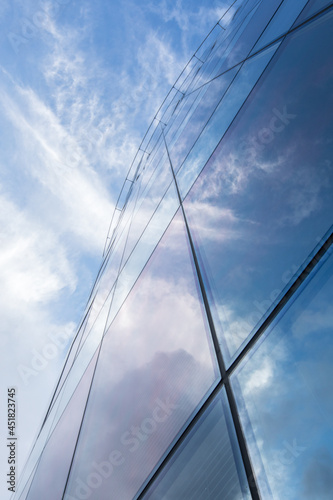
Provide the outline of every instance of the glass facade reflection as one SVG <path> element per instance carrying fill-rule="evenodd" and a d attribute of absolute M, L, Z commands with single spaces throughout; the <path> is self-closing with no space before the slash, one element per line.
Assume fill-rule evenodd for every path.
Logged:
<path fill-rule="evenodd" d="M 234 0 L 190 61 L 157 112 L 128 171 L 111 224 L 101 267 L 42 427 L 22 474 L 13 500 L 38 500 L 45 498 L 68 500 L 153 500 L 330 499 L 333 491 L 333 465 L 332 326 L 333 268 L 332 242 L 333 186 L 332 142 L 333 132 L 333 74 L 332 63 L 333 3 L 319 0 Z"/>

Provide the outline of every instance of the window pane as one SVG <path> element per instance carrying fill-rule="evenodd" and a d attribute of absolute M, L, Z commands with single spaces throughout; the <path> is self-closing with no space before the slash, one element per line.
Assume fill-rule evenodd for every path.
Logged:
<path fill-rule="evenodd" d="M 293 0 L 291 3 L 289 0 L 285 0 L 279 8 L 271 21 L 266 29 L 261 36 L 259 40 L 252 51 L 253 53 L 259 50 L 267 44 L 274 40 L 280 36 L 284 33 L 288 31 L 303 8 L 306 4 L 308 0 Z"/>
<path fill-rule="evenodd" d="M 148 500 L 214 500 L 218 499 L 229 500 L 251 499 L 238 446 L 224 389 L 203 415 L 172 458 L 162 471 L 156 480 L 143 497 Z"/>
<path fill-rule="evenodd" d="M 90 333 L 81 348 L 76 358 L 59 394 L 52 407 L 47 420 L 48 425 L 52 431 L 57 423 L 74 392 L 82 376 L 100 343 L 104 330 L 111 302 L 112 291 L 91 329 Z"/>
<path fill-rule="evenodd" d="M 26 500 L 29 489 L 32 482 L 34 473 L 36 471 L 33 471 L 29 479 L 26 483 L 25 485 L 18 484 L 18 485 L 16 489 L 16 496 L 18 499 L 19 500 Z M 20 495 L 20 493 L 22 489 L 22 493 Z M 21 477 L 19 481 L 20 482 L 21 481 Z"/>
<path fill-rule="evenodd" d="M 179 199 L 176 192 L 175 184 L 171 181 L 170 187 L 162 200 L 158 205 L 156 210 L 140 238 L 137 242 L 117 279 L 116 289 L 111 306 L 107 324 L 107 328 L 111 324 L 118 311 L 131 289 L 134 285 L 146 263 L 153 252 L 171 220 L 175 214 L 179 206 Z"/>
<path fill-rule="evenodd" d="M 67 493 L 74 497 L 89 491 L 96 498 L 108 498 L 111 490 L 114 498 L 125 500 L 132 498 L 159 461 L 171 443 L 219 378 L 218 371 L 197 282 L 193 271 L 182 214 L 178 212 L 118 314 L 105 337 L 72 469 Z"/>
<path fill-rule="evenodd" d="M 71 368 L 77 353 L 78 348 L 81 341 L 83 333 L 84 333 L 87 322 L 87 316 L 83 322 L 82 322 L 78 331 L 75 339 L 68 353 L 68 356 L 62 372 L 51 402 L 48 412 L 49 413 L 59 395 L 60 392 Z"/>
<path fill-rule="evenodd" d="M 235 34 L 233 32 L 231 37 L 228 35 L 228 44 L 227 44 L 216 74 L 218 74 L 233 66 L 233 65 L 241 62 L 248 56 L 253 46 L 281 2 L 281 0 L 271 0 L 268 2 L 247 2 L 245 9 L 247 13 L 245 18 L 240 25 Z M 227 32 L 229 31 L 227 27 Z"/>
<path fill-rule="evenodd" d="M 333 178 L 332 151 L 333 119 L 327 111 L 333 107 L 331 53 L 321 48 L 329 45 L 333 28 L 332 16 L 326 16 L 326 22 L 314 22 L 286 38 L 226 135 L 217 148 L 184 203 L 185 211 L 203 272 L 211 307 L 224 355 L 227 361 L 231 359 L 254 328 L 258 327 L 285 287 L 332 224 L 333 204 L 332 192 Z"/>
<path fill-rule="evenodd" d="M 332 379 L 333 375 L 332 359 L 333 355 L 332 305 L 333 299 L 333 258 L 332 254 L 316 274 L 308 279 L 307 286 L 294 302 L 285 314 L 280 316 L 260 344 L 244 360 L 232 377 L 232 381 L 240 411 L 241 418 L 252 460 L 264 498 L 296 500 L 331 499 L 333 488 L 333 429 L 332 425 L 333 407 Z"/>
<path fill-rule="evenodd" d="M 229 87 L 240 67 L 236 67 L 210 83 L 201 90 L 192 108 L 189 113 L 189 118 L 186 125 L 183 129 L 176 142 L 173 143 L 169 150 L 172 163 L 175 172 L 177 172 L 188 154 L 192 148 L 216 109 L 223 96 Z"/>
<path fill-rule="evenodd" d="M 219 105 L 210 119 L 179 170 L 177 174 L 177 178 L 182 196 L 185 197 L 193 183 L 201 171 L 241 107 L 276 50 L 277 46 L 268 49 L 264 52 L 244 63 Z"/>
<path fill-rule="evenodd" d="M 173 181 L 169 161 L 165 151 L 165 158 L 160 163 L 154 172 L 149 183 L 149 192 L 141 193 L 137 201 L 128 233 L 122 265 L 123 267 L 144 231 L 147 230 L 147 226 L 154 214 L 159 210 L 159 206 L 164 204 L 163 197 L 167 197 L 166 193 Z M 173 217 L 175 210 L 169 220 Z M 163 149 L 165 150 L 165 146 L 163 143 Z"/>
<path fill-rule="evenodd" d="M 306 19 L 317 13 L 324 8 L 329 6 L 333 2 L 330 0 L 310 0 L 301 15 L 297 20 L 296 24 L 302 22 Z"/>
<path fill-rule="evenodd" d="M 39 500 L 46 498 L 49 500 L 58 500 L 62 497 L 79 430 L 94 369 L 97 357 L 96 353 L 81 380 L 58 424 L 46 445 L 34 476 L 27 500 Z"/>

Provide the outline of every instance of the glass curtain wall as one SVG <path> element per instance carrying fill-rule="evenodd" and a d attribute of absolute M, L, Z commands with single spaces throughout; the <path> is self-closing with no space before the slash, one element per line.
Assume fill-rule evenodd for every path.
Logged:
<path fill-rule="evenodd" d="M 333 175 L 332 152 L 333 122 L 333 75 L 332 62 L 333 2 L 313 0 L 235 0 L 231 4 L 189 62 L 160 107 L 127 174 L 105 246 L 104 258 L 84 315 L 38 437 L 12 500 L 39 500 L 45 498 L 72 500 L 101 499 L 201 500 L 228 499 L 327 500 L 333 497 L 333 398 L 331 389 L 333 346 L 333 257 L 332 253 Z"/>

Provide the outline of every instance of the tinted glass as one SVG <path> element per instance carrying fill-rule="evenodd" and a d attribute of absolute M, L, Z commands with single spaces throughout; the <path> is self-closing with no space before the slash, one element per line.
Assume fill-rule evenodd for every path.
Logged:
<path fill-rule="evenodd" d="M 333 323 L 332 312 L 333 290 L 333 252 L 316 274 L 308 279 L 307 286 L 284 315 L 278 319 L 262 341 L 245 359 L 233 376 L 232 380 L 248 445 L 263 497 L 285 500 L 311 500 L 315 499 L 326 500 L 332 498 L 333 484 L 333 430 L 332 426 L 333 398 L 331 383 L 333 375 Z"/>
<path fill-rule="evenodd" d="M 295 24 L 302 22 L 313 15 L 318 13 L 323 9 L 327 7 L 332 4 L 332 0 L 310 0 Z"/>
<path fill-rule="evenodd" d="M 202 89 L 195 103 L 189 112 L 189 121 L 183 129 L 177 141 L 173 143 L 171 147 L 169 147 L 170 155 L 174 170 L 177 172 L 182 164 L 185 158 L 193 146 L 216 109 L 224 94 L 227 90 L 239 69 L 239 67 L 225 73 Z"/>
<path fill-rule="evenodd" d="M 69 351 L 68 356 L 55 391 L 50 405 L 49 412 L 59 394 L 71 368 L 75 357 L 77 354 L 77 350 L 82 339 L 82 336 L 86 326 L 87 317 L 83 322 Z"/>
<path fill-rule="evenodd" d="M 241 107 L 251 91 L 253 87 L 273 55 L 277 47 L 275 46 L 262 53 L 243 64 L 223 98 L 205 127 L 183 163 L 177 174 L 177 178 L 182 196 L 185 197 L 193 183 L 201 171 Z M 224 78 L 228 77 L 223 74 L 222 83 Z M 172 162 L 174 162 L 172 155 L 171 157 Z"/>
<path fill-rule="evenodd" d="M 14 498 L 19 498 L 19 500 L 23 500 L 24 499 L 34 475 L 35 470 L 40 458 L 50 433 L 50 428 L 51 428 L 55 410 L 59 403 L 59 398 L 57 398 L 51 411 L 48 417 L 42 427 L 36 439 L 23 470 L 19 472 L 18 485 L 17 483 L 16 493 Z"/>
<path fill-rule="evenodd" d="M 34 470 L 26 484 L 24 485 L 19 484 L 16 490 L 16 496 L 18 499 L 19 500 L 26 500 L 27 496 L 33 477 L 35 471 Z M 21 491 L 21 495 L 20 493 Z"/>
<path fill-rule="evenodd" d="M 141 195 L 137 202 L 128 233 L 122 266 L 123 267 L 138 241 L 146 229 L 149 222 L 155 213 L 160 211 L 160 206 L 165 204 L 165 200 L 163 198 L 169 187 L 172 182 L 172 177 L 169 160 L 166 157 L 155 170 L 148 184 L 149 190 Z M 175 212 L 175 210 L 168 220 L 170 221 Z M 165 149 L 164 143 L 163 148 Z"/>
<path fill-rule="evenodd" d="M 332 114 L 326 112 L 333 106 L 331 52 L 322 50 L 330 38 L 333 27 L 332 16 L 326 16 L 326 22 L 315 22 L 288 37 L 257 85 L 226 135 L 219 145 L 184 203 L 185 210 L 203 271 L 213 314 L 226 360 L 232 357 L 253 328 L 257 328 L 266 312 L 275 302 L 294 274 L 332 224 L 333 202 L 332 194 L 333 174 L 331 146 L 333 130 Z"/>
<path fill-rule="evenodd" d="M 58 423 L 44 449 L 26 500 L 39 500 L 44 498 L 46 491 L 48 500 L 58 500 L 62 497 L 79 430 L 94 369 L 97 357 L 96 353 L 82 378 L 67 407 Z"/>
<path fill-rule="evenodd" d="M 158 243 L 179 206 L 179 201 L 174 183 L 173 182 L 162 200 L 157 206 L 157 208 L 140 238 L 136 243 L 117 280 L 116 288 L 109 315 L 107 325 L 109 326 L 113 320 L 119 309 L 137 280 L 139 275 Z M 169 166 L 170 175 L 171 177 L 171 171 Z M 143 218 L 146 216 L 141 214 Z"/>
<path fill-rule="evenodd" d="M 47 420 L 47 424 L 52 431 L 57 423 L 73 394 L 81 378 L 92 358 L 101 341 L 103 335 L 112 296 L 112 291 L 100 313 L 91 329 L 90 333 L 81 348 L 63 385 L 61 390 L 52 407 Z"/>
<path fill-rule="evenodd" d="M 218 377 L 217 369 L 200 296 L 190 257 L 182 214 L 178 213 L 165 234 L 105 337 L 72 469 L 67 493 L 73 496 L 88 492 L 96 498 L 132 499 L 137 491 L 163 455 L 175 437 L 209 391 Z"/>
<path fill-rule="evenodd" d="M 247 14 L 235 33 L 232 33 L 232 37 L 228 37 L 228 44 L 218 66 L 217 74 L 222 72 L 228 69 L 234 65 L 244 60 L 249 54 L 253 46 L 264 29 L 281 2 L 281 0 L 271 0 L 268 2 L 264 1 L 254 2 L 249 2 L 246 9 Z"/>
<path fill-rule="evenodd" d="M 214 500 L 218 499 L 229 500 L 250 499 L 250 495 L 230 414 L 224 390 L 220 394 L 203 415 L 167 465 L 150 488 L 143 498 L 148 500 Z"/>
<path fill-rule="evenodd" d="M 271 21 L 255 46 L 252 52 L 256 52 L 261 48 L 268 44 L 289 30 L 295 20 L 306 4 L 308 0 L 293 0 L 291 3 L 289 0 L 285 0 L 279 8 Z"/>

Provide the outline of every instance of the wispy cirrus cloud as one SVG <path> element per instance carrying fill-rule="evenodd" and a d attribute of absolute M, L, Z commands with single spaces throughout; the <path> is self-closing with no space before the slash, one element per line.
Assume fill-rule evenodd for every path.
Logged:
<path fill-rule="evenodd" d="M 38 3 L 17 1 L 3 9 L 9 22 L 4 31 L 10 56 L 2 61 L 0 92 L 1 125 L 2 129 L 0 170 L 2 179 L 0 196 L 2 243 L 0 257 L 3 300 L 0 309 L 2 314 L 1 345 L 7 354 L 15 344 L 15 355 L 3 363 L 5 381 L 18 387 L 20 396 L 20 411 L 18 425 L 20 432 L 20 468 L 24 463 L 27 452 L 39 427 L 48 400 L 60 371 L 67 348 L 58 349 L 54 358 L 46 360 L 45 369 L 38 371 L 33 368 L 36 352 L 42 354 L 50 340 L 49 334 L 60 335 L 70 331 L 69 339 L 73 335 L 100 260 L 114 203 L 142 137 L 161 102 L 193 51 L 189 49 L 191 37 L 201 22 L 198 8 L 195 25 L 184 35 L 193 18 L 186 22 L 176 13 L 176 31 L 163 34 L 166 25 L 162 17 L 156 25 L 146 5 L 136 6 L 129 2 L 110 6 L 83 1 L 79 4 L 54 0 Z M 20 364 L 35 372 L 26 377 L 25 384 L 18 370 Z M 14 33 L 18 51 L 13 50 L 8 35 Z M 121 38 L 117 39 L 115 17 L 120 26 Z"/>

